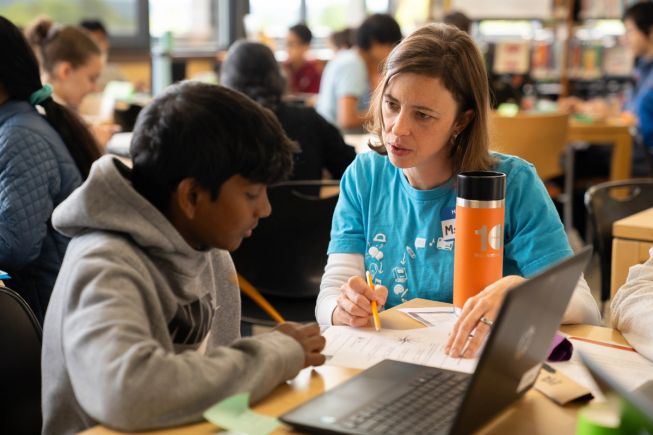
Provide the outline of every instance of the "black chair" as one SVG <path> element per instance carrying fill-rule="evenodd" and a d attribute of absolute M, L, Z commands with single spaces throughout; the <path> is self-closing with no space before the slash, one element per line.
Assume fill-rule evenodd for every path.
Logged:
<path fill-rule="evenodd" d="M 589 220 L 592 227 L 594 244 L 599 256 L 601 275 L 601 301 L 603 305 L 610 297 L 611 262 L 612 254 L 612 226 L 615 221 L 646 209 L 653 207 L 653 179 L 636 179 L 602 183 L 591 187 L 586 191 L 584 200 Z"/>
<path fill-rule="evenodd" d="M 338 181 L 311 180 L 284 182 L 269 188 L 268 194 L 272 209 L 271 216 L 260 221 L 252 236 L 244 240 L 242 244 L 232 255 L 238 272 L 257 289 L 286 320 L 302 322 L 315 320 L 314 309 L 327 256 L 326 252 L 330 238 L 331 220 L 338 198 L 337 194 L 321 198 L 318 192 L 330 189 L 337 191 Z M 249 297 L 242 297 L 242 327 L 243 335 L 251 334 L 251 325 L 273 326 L 275 322 L 255 303 Z"/>
<path fill-rule="evenodd" d="M 0 426 L 2 433 L 13 434 L 39 434 L 41 430 L 42 419 L 41 412 L 41 367 L 40 363 L 42 332 L 40 325 L 27 303 L 14 291 L 6 287 L 0 287 L 0 346 L 0 383 L 2 390 L 0 402 Z"/>

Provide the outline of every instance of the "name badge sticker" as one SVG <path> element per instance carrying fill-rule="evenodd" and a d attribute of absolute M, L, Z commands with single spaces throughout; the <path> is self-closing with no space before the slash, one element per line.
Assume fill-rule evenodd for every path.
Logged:
<path fill-rule="evenodd" d="M 455 237 L 455 217 L 456 211 L 455 207 L 446 207 L 441 210 L 440 216 L 441 222 L 442 235 L 441 239 L 444 241 L 453 241 Z"/>

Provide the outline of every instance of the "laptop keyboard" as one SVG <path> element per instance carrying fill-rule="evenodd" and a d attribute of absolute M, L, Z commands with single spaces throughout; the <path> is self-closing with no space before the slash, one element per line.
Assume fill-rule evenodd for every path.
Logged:
<path fill-rule="evenodd" d="M 404 394 L 394 398 L 390 401 L 381 399 L 362 408 L 339 422 L 342 427 L 357 433 L 384 434 L 421 434 L 445 432 L 451 425 L 461 401 L 470 378 L 467 374 L 451 372 L 434 372 L 423 373 L 409 384 L 412 388 Z"/>

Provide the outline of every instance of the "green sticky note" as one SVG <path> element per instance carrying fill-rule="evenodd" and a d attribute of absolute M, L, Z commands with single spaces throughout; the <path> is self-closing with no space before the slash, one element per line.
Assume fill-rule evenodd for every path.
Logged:
<path fill-rule="evenodd" d="M 214 405 L 203 413 L 204 418 L 210 422 L 222 428 L 233 432 L 237 432 L 252 435 L 266 435 L 276 428 L 279 424 L 276 418 L 256 413 L 249 408 L 249 392 L 232 396 Z"/>

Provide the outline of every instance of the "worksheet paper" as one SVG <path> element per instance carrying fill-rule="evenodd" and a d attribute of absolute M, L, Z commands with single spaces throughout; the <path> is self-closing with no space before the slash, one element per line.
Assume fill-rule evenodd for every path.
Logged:
<path fill-rule="evenodd" d="M 573 344 L 574 350 L 572 358 L 568 361 L 549 364 L 580 384 L 591 390 L 595 397 L 602 397 L 590 374 L 579 359 L 578 352 L 580 351 L 594 361 L 619 383 L 629 390 L 634 390 L 649 380 L 653 380 L 653 363 L 632 350 L 626 350 L 617 347 L 613 347 L 608 343 L 592 343 L 580 340 L 573 337 L 568 337 Z"/>
<path fill-rule="evenodd" d="M 345 367 L 365 369 L 385 359 L 389 359 L 448 369 L 472 374 L 477 364 L 477 358 L 472 359 L 452 358 L 444 353 L 444 349 L 450 329 L 449 327 L 434 327 L 403 330 L 395 330 L 383 329 L 379 331 L 366 328 L 355 328 L 344 326 L 332 326 L 325 331 L 326 345 L 324 353 L 327 357 L 327 364 Z"/>
<path fill-rule="evenodd" d="M 430 326 L 451 329 L 457 318 L 454 313 L 454 307 L 425 307 L 423 308 L 401 308 L 399 311 L 428 327 Z"/>

